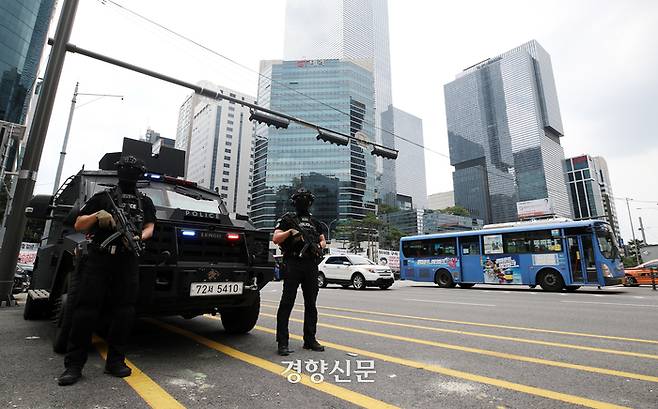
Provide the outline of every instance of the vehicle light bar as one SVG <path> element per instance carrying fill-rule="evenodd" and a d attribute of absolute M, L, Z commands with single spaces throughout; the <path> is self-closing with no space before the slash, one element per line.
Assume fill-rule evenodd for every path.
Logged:
<path fill-rule="evenodd" d="M 240 235 L 237 233 L 227 233 L 226 238 L 228 240 L 238 240 L 240 239 Z"/>
<path fill-rule="evenodd" d="M 184 236 L 189 237 L 195 237 L 196 235 L 196 231 L 192 230 L 182 230 L 181 234 Z"/>
<path fill-rule="evenodd" d="M 148 179 L 157 180 L 161 180 L 163 177 L 163 175 L 152 173 L 145 173 L 144 176 L 145 177 Z"/>
<path fill-rule="evenodd" d="M 185 186 L 191 186 L 196 187 L 197 183 L 192 181 L 176 178 L 169 176 L 163 176 L 163 178 L 164 182 L 176 185 Z"/>

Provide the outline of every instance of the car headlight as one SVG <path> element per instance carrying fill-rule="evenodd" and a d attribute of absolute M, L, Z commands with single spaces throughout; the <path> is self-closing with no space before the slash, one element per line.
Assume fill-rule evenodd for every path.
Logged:
<path fill-rule="evenodd" d="M 604 278 L 605 277 L 612 278 L 612 273 L 610 269 L 606 264 L 602 264 L 602 269 Z"/>

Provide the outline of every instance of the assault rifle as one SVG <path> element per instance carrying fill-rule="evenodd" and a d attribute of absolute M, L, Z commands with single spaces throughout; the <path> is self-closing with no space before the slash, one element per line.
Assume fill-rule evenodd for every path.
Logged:
<path fill-rule="evenodd" d="M 297 257 L 303 257 L 306 252 L 310 251 L 313 258 L 317 265 L 321 261 L 323 257 L 323 253 L 319 245 L 319 237 L 312 237 L 302 228 L 300 226 L 296 218 L 288 215 L 289 220 L 292 222 L 293 226 L 299 233 L 304 244 Z"/>
<path fill-rule="evenodd" d="M 113 241 L 121 236 L 129 250 L 139 257 L 144 249 L 144 245 L 140 240 L 136 240 L 135 237 L 141 237 L 141 231 L 139 231 L 132 221 L 128 219 L 122 209 L 119 208 L 114 201 L 111 194 L 107 191 L 106 192 L 111 207 L 110 212 L 114 218 L 116 223 L 116 231 L 103 242 L 100 247 L 104 249 Z"/>

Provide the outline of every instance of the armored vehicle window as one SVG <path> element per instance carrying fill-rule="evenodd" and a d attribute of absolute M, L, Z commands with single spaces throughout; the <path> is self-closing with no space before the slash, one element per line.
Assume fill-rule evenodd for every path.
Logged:
<path fill-rule="evenodd" d="M 225 213 L 217 200 L 208 199 L 201 196 L 200 193 L 197 197 L 193 194 L 188 195 L 168 190 L 162 190 L 152 187 L 140 189 L 142 192 L 151 198 L 156 206 L 174 209 L 178 208 L 181 209 L 212 213 Z"/>

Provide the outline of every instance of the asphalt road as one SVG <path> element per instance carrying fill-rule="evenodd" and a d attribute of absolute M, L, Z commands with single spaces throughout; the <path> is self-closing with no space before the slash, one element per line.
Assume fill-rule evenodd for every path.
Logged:
<path fill-rule="evenodd" d="M 389 290 L 369 289 L 361 292 L 332 285 L 320 291 L 318 339 L 328 347 L 325 352 L 315 353 L 301 349 L 303 306 L 301 291 L 291 322 L 291 347 L 297 351 L 287 358 L 276 356 L 273 331 L 281 283 L 269 283 L 263 291 L 261 313 L 257 328 L 245 336 L 227 336 L 216 317 L 200 317 L 190 320 L 175 317 L 140 321 L 135 328 L 128 357 L 135 369 L 132 376 L 123 380 L 103 375 L 103 341 L 97 339 L 80 383 L 67 388 L 56 386 L 56 378 L 63 369 L 63 358 L 51 351 L 52 328 L 48 322 L 30 322 L 22 320 L 22 307 L 0 308 L 0 408 L 171 408 L 175 407 L 288 408 L 406 407 L 411 408 L 556 408 L 578 406 L 605 408 L 624 407 L 657 408 L 658 399 L 658 294 L 648 287 L 630 288 L 616 287 L 570 293 L 547 293 L 522 287 L 477 286 L 472 289 L 441 289 L 429 284 L 398 282 Z M 302 365 L 301 383 L 291 383 L 283 372 L 298 360 Z"/>

